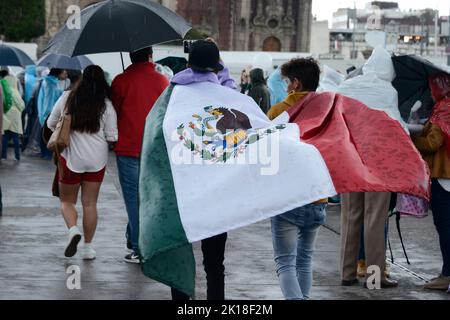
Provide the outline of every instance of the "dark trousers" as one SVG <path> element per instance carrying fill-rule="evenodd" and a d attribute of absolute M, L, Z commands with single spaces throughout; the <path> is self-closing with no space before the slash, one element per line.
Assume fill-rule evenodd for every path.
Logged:
<path fill-rule="evenodd" d="M 358 260 L 364 260 L 365 262 L 365 253 L 364 234 L 364 226 L 363 224 L 361 228 L 360 247 L 358 258 Z M 385 247 L 387 251 L 388 241 L 389 225 L 388 220 L 386 220 L 385 231 L 384 233 L 385 237 Z"/>
<path fill-rule="evenodd" d="M 0 217 L 2 216 L 3 208 L 2 200 L 2 196 L 1 185 L 0 188 Z"/>
<path fill-rule="evenodd" d="M 225 300 L 225 277 L 224 273 L 225 269 L 224 264 L 224 256 L 227 237 L 227 233 L 225 233 L 214 237 L 206 239 L 201 242 L 201 247 L 203 255 L 203 263 L 207 281 L 207 300 Z M 172 300 L 189 300 L 189 296 L 171 287 Z"/>
<path fill-rule="evenodd" d="M 40 137 L 40 142 L 41 154 L 41 158 L 48 159 L 46 160 L 51 160 L 52 156 L 52 152 L 47 148 L 47 143 L 42 139 L 44 138 Z"/>
<path fill-rule="evenodd" d="M 20 151 L 21 153 L 20 146 L 19 136 L 17 133 L 10 131 L 5 131 L 3 136 L 2 147 L 2 158 L 5 159 L 7 158 L 7 153 L 10 140 L 13 140 L 15 154 L 15 158 L 20 161 Z"/>
<path fill-rule="evenodd" d="M 432 185 L 431 194 L 432 192 L 431 206 L 433 214 L 434 223 L 438 233 L 443 262 L 442 275 L 450 278 L 450 192 L 447 192 L 440 184 L 437 179 L 432 179 Z"/>

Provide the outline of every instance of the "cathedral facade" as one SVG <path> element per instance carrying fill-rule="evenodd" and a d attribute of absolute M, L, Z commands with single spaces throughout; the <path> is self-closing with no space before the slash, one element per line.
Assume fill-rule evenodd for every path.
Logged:
<path fill-rule="evenodd" d="M 232 51 L 273 51 L 296 52 L 309 52 L 312 17 L 312 0 L 153 0 L 162 4 L 182 16 L 193 25 L 193 27 L 202 33 L 216 39 L 221 50 Z M 38 40 L 39 46 L 42 50 L 68 18 L 67 8 L 71 5 L 77 5 L 82 8 L 97 1 L 89 0 L 46 0 L 46 34 Z"/>
<path fill-rule="evenodd" d="M 222 50 L 239 51 L 274 51 L 309 52 L 312 18 L 312 0 L 160 0 L 159 2 L 180 14 L 202 33 L 211 36 L 217 40 Z"/>

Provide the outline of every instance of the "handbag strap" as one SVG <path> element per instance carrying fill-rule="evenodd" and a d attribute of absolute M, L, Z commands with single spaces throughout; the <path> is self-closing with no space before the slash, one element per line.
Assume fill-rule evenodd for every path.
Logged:
<path fill-rule="evenodd" d="M 62 173 L 63 175 L 63 171 L 61 165 L 61 154 L 58 146 L 56 145 L 55 151 L 56 157 L 56 164 L 58 172 L 58 173 L 60 180 L 63 178 Z"/>

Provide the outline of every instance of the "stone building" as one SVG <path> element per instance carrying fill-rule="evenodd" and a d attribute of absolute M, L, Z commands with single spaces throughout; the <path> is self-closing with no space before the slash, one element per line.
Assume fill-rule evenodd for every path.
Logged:
<path fill-rule="evenodd" d="M 269 51 L 292 51 L 305 52 L 309 51 L 312 17 L 312 0 L 159 0 L 159 2 L 175 11 L 182 16 L 201 32 L 217 39 L 222 50 L 241 51 L 258 51 L 262 50 Z"/>
<path fill-rule="evenodd" d="M 309 52 L 312 17 L 312 0 L 153 0 L 160 3 L 181 15 L 203 34 L 214 37 L 218 42 L 221 50 L 240 51 L 282 51 Z M 38 39 L 39 48 L 42 50 L 68 18 L 67 8 L 71 5 L 77 5 L 83 8 L 96 1 L 90 0 L 46 0 L 46 20 L 47 26 L 45 35 Z"/>
<path fill-rule="evenodd" d="M 50 40 L 64 24 L 70 15 L 66 10 L 72 5 L 76 5 L 83 8 L 92 3 L 98 1 L 88 0 L 45 0 L 46 12 L 46 33 L 41 37 L 37 41 L 39 49 L 39 54 L 45 48 Z"/>

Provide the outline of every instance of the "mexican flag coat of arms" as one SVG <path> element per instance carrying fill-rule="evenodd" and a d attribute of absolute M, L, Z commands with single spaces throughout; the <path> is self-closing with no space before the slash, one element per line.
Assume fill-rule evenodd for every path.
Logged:
<path fill-rule="evenodd" d="M 301 106 L 308 136 L 302 139 L 302 125 L 298 119 L 299 111 L 282 116 L 283 121 L 271 122 L 251 98 L 229 88 L 221 86 L 215 74 L 199 74 L 189 69 L 177 76 L 155 104 L 147 118 L 141 160 L 139 193 L 140 197 L 139 217 L 140 221 L 139 247 L 141 252 L 143 272 L 149 277 L 179 290 L 193 297 L 195 292 L 195 264 L 192 243 L 201 240 L 261 221 L 313 202 L 345 192 L 382 191 L 404 192 L 428 198 L 428 175 L 425 165 L 401 126 L 382 112 L 374 111 L 359 105 L 355 107 L 389 124 L 389 134 L 399 134 L 399 139 L 392 139 L 396 148 L 406 153 L 401 158 L 410 157 L 416 165 L 408 169 L 396 168 L 396 178 L 392 179 L 382 172 L 383 168 L 368 168 L 362 175 L 345 173 L 340 167 L 340 162 L 355 161 L 355 171 L 364 166 L 364 150 L 356 145 L 371 143 L 370 139 L 356 142 L 345 138 L 347 146 L 339 147 L 339 137 L 335 137 L 336 130 L 330 134 L 326 131 L 331 127 L 328 123 L 337 114 L 346 112 L 334 105 L 335 97 L 329 97 L 319 103 L 326 107 L 322 115 L 305 113 L 305 105 Z M 324 139 L 329 144 L 336 141 L 338 150 L 328 149 L 320 144 Z M 398 156 L 377 151 L 387 158 Z M 342 167 L 346 172 L 351 164 Z M 353 180 L 342 179 L 343 174 Z M 341 134 L 345 135 L 347 129 L 343 128 Z M 360 123 L 355 130 L 362 130 Z M 345 153 L 351 154 L 351 158 L 345 157 Z M 341 117 L 336 117 L 337 126 Z"/>

